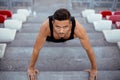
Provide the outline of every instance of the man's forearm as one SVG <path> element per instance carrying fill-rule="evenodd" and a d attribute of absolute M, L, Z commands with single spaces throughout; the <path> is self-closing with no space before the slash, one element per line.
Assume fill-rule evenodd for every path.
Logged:
<path fill-rule="evenodd" d="M 95 58 L 94 51 L 91 49 L 85 51 L 88 53 L 88 56 L 91 63 L 91 69 L 97 69 L 96 59 Z"/>
<path fill-rule="evenodd" d="M 38 58 L 40 49 L 41 49 L 45 41 L 45 39 L 44 38 L 38 39 L 41 37 L 38 36 L 35 43 L 33 50 L 32 56 L 30 62 L 29 68 L 34 68 L 36 62 Z"/>
<path fill-rule="evenodd" d="M 30 62 L 29 68 L 32 69 L 34 69 L 35 64 L 37 60 L 39 52 L 37 51 L 39 50 L 34 49 L 32 55 Z"/>

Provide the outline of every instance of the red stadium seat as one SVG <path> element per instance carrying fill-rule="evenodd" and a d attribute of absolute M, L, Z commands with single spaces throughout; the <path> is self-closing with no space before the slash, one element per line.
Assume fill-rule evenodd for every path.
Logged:
<path fill-rule="evenodd" d="M 103 15 L 101 16 L 104 18 L 107 16 L 112 15 L 112 11 L 108 10 L 99 11 L 101 12 L 99 13 Z"/>
<path fill-rule="evenodd" d="M 5 15 L 1 15 L 0 13 L 0 23 L 4 23 L 4 22 L 7 18 L 7 16 Z"/>
<path fill-rule="evenodd" d="M 115 25 L 116 23 L 116 28 L 119 29 L 120 29 L 120 22 L 116 22 Z"/>
<path fill-rule="evenodd" d="M 120 11 L 116 11 L 112 14 L 116 15 L 120 15 Z"/>
<path fill-rule="evenodd" d="M 7 17 L 12 17 L 12 11 L 8 10 L 0 10 L 0 14 L 5 15 L 7 15 Z"/>
<path fill-rule="evenodd" d="M 120 22 L 120 15 L 112 15 L 107 19 L 110 20 L 111 20 L 114 25 L 116 22 Z"/>

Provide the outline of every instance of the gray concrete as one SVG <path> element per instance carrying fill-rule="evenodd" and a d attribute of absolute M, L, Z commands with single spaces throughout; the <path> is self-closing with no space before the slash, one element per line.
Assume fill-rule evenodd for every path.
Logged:
<path fill-rule="evenodd" d="M 68 5 L 67 0 L 52 0 L 48 1 L 44 0 L 35 0 L 34 10 L 36 11 L 37 15 L 35 16 L 31 15 L 23 25 L 22 29 L 19 31 L 17 33 L 14 41 L 7 43 L 6 51 L 5 52 L 5 56 L 1 59 L 0 60 L 0 80 L 27 80 L 27 73 L 26 73 L 30 60 L 32 52 L 36 37 L 40 29 L 40 26 L 44 20 L 46 20 L 49 15 L 53 14 L 55 10 L 62 7 L 70 9 L 67 5 Z M 58 43 L 46 42 L 42 49 L 41 49 L 38 60 L 35 67 L 41 71 L 41 72 L 38 76 L 38 80 L 59 80 L 57 79 L 64 80 L 88 80 L 88 73 L 82 71 L 86 69 L 90 68 L 90 64 L 89 60 L 85 51 L 82 47 L 79 41 L 79 39 L 75 39 L 62 43 Z M 95 54 L 97 62 L 98 68 L 98 80 L 120 80 L 120 75 L 119 77 L 120 71 L 120 51 L 116 43 L 109 43 L 106 41 L 102 32 L 95 31 L 93 24 L 89 24 L 86 19 L 81 16 L 81 11 L 86 8 L 84 5 L 84 7 L 77 3 L 72 3 L 73 7 L 70 11 L 73 16 L 75 16 L 85 29 L 90 39 L 91 44 L 93 47 Z M 97 13 L 98 11 L 105 9 L 109 9 L 105 7 L 97 7 L 95 9 Z M 15 11 L 18 7 L 14 8 L 13 9 L 14 13 Z"/>
<path fill-rule="evenodd" d="M 78 47 L 45 47 L 41 50 L 38 61 L 37 62 L 36 67 L 42 71 L 76 71 L 83 70 L 90 67 L 90 65 L 86 52 L 82 49 L 84 48 Z M 29 61 L 30 56 L 31 58 L 32 48 L 28 47 L 10 47 L 8 48 L 7 48 L 5 56 L 2 60 L 1 58 L 0 66 L 1 65 L 0 69 L 3 70 L 8 70 L 25 71 L 27 69 Z M 119 50 L 114 47 L 94 47 L 94 50 L 97 61 L 99 71 L 100 70 L 116 70 L 120 69 L 120 63 L 119 59 L 120 53 L 119 55 Z M 19 61 L 19 65 L 18 63 Z M 19 54 L 21 55 L 18 55 Z M 117 55 L 114 55 L 115 54 Z"/>
<path fill-rule="evenodd" d="M 71 72 L 67 71 L 68 72 L 64 71 L 62 72 L 40 72 L 40 74 L 38 74 L 37 79 L 38 80 L 88 80 L 89 74 L 87 72 L 79 71 L 69 71 Z M 2 77 L 2 80 L 27 80 L 27 73 L 25 72 L 0 72 L 1 76 L 0 74 L 0 77 Z M 120 80 L 119 73 L 120 75 L 120 72 L 118 71 L 99 71 L 98 74 L 98 80 Z"/>

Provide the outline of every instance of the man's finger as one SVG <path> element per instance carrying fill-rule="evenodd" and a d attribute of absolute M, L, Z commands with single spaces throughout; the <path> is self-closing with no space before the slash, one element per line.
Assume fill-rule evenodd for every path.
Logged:
<path fill-rule="evenodd" d="M 97 80 L 96 74 L 90 73 L 90 78 L 89 76 L 90 79 L 88 80 Z"/>
<path fill-rule="evenodd" d="M 39 70 L 36 69 L 35 72 L 37 75 L 39 72 Z"/>
<path fill-rule="evenodd" d="M 89 80 L 94 80 L 95 76 L 90 74 Z"/>
<path fill-rule="evenodd" d="M 28 80 L 30 80 L 30 75 L 28 73 L 27 78 L 28 76 Z"/>
<path fill-rule="evenodd" d="M 94 80 L 97 80 L 96 76 L 95 75 Z"/>
<path fill-rule="evenodd" d="M 36 80 L 35 75 L 33 75 L 33 80 Z"/>
<path fill-rule="evenodd" d="M 98 73 L 94 74 L 94 80 L 98 80 L 97 74 Z"/>
<path fill-rule="evenodd" d="M 34 77 L 34 75 L 31 75 L 31 80 L 35 80 Z"/>
<path fill-rule="evenodd" d="M 35 80 L 36 80 L 36 74 L 33 75 L 34 79 Z"/>

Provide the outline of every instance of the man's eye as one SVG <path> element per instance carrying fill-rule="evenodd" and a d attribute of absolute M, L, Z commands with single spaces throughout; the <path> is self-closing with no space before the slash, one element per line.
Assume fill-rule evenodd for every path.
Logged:
<path fill-rule="evenodd" d="M 59 28 L 61 27 L 57 26 L 55 27 Z"/>
<path fill-rule="evenodd" d="M 64 26 L 64 28 L 67 28 L 67 26 Z"/>

